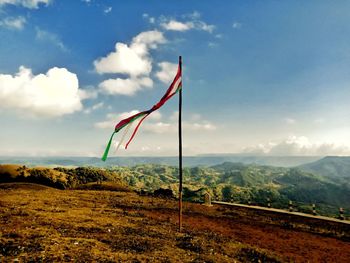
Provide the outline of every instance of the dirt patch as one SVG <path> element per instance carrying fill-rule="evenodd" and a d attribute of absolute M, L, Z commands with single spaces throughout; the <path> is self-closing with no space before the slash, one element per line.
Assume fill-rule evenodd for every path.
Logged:
<path fill-rule="evenodd" d="M 178 233 L 177 201 L 147 196 L 140 196 L 132 192 L 73 190 L 62 191 L 48 188 L 44 191 L 18 187 L 0 190 L 0 262 L 10 262 L 14 259 L 25 262 L 59 262 L 64 261 L 89 262 L 235 262 L 350 262 L 350 243 L 335 236 L 327 236 L 316 231 L 327 231 L 327 224 L 313 230 L 282 225 L 283 221 L 257 214 L 252 214 L 244 210 L 228 210 L 216 206 L 210 207 L 184 202 L 183 231 Z"/>

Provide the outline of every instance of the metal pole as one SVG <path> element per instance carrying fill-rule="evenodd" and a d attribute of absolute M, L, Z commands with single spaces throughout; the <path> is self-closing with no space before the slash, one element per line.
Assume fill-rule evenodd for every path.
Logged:
<path fill-rule="evenodd" d="M 179 145 L 179 230 L 181 233 L 182 227 L 182 86 L 179 92 L 179 112 L 178 125 Z M 182 76 L 182 59 L 180 55 L 179 58 L 179 65 L 181 72 L 181 78 Z"/>

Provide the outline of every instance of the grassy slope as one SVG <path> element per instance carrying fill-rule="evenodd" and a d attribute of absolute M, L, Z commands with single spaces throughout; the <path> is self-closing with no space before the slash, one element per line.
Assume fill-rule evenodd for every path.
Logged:
<path fill-rule="evenodd" d="M 266 205 L 266 199 L 269 198 L 275 207 L 283 208 L 287 208 L 290 199 L 294 202 L 298 202 L 303 212 L 311 212 L 311 204 L 316 203 L 318 211 L 324 215 L 333 216 L 337 216 L 339 207 L 344 207 L 348 217 L 349 215 L 350 206 L 348 201 L 350 197 L 350 187 L 332 181 L 319 175 L 314 175 L 295 168 L 284 168 L 255 165 L 247 165 L 239 163 L 227 163 L 229 162 L 211 167 L 197 167 L 184 169 L 184 187 L 194 190 L 198 190 L 203 189 L 209 191 L 217 200 L 232 201 L 246 203 L 249 201 L 261 205 Z M 166 188 L 170 186 L 176 191 L 178 172 L 175 167 L 148 164 L 146 165 L 139 165 L 132 167 L 113 167 L 112 169 L 132 185 L 140 189 L 149 190 L 154 190 L 160 187 Z M 196 201 L 200 196 L 194 194 L 188 199 Z M 198 192 L 200 195 L 203 191 Z"/>
<path fill-rule="evenodd" d="M 349 184 L 350 172 L 350 157 L 341 157 L 329 156 L 317 161 L 299 166 L 303 170 L 324 176 L 324 177 L 329 178 L 340 183 L 345 183 Z"/>
<path fill-rule="evenodd" d="M 86 262 L 93 261 L 116 262 L 231 262 L 235 261 L 240 262 L 277 262 L 281 261 L 312 262 L 350 262 L 350 243 L 332 236 L 342 235 L 343 230 L 328 224 L 317 228 L 313 222 L 294 222 L 288 219 L 288 224 L 282 219 L 249 211 L 218 207 L 206 207 L 198 204 L 184 203 L 184 228 L 182 233 L 177 232 L 177 201 L 141 196 L 131 192 L 61 190 L 45 187 L 39 189 L 28 184 L 5 184 L 0 186 L 0 262 L 10 262 L 15 259 L 22 261 L 65 261 Z M 310 231 L 318 233 L 313 235 Z"/>

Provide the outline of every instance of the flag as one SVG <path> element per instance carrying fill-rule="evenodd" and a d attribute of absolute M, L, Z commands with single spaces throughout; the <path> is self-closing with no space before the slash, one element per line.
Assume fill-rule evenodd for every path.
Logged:
<path fill-rule="evenodd" d="M 138 120 L 139 121 L 134 130 L 130 138 L 126 144 L 124 149 L 127 149 L 129 144 L 133 139 L 143 121 L 153 112 L 157 110 L 161 107 L 173 96 L 181 89 L 182 85 L 182 70 L 181 61 L 180 59 L 176 75 L 173 81 L 162 98 L 160 99 L 158 103 L 154 105 L 151 109 L 144 111 L 140 112 L 120 121 L 115 127 L 114 131 L 111 136 L 101 160 L 106 161 L 110 147 L 112 142 L 113 136 L 121 130 L 125 128 L 125 132 L 121 139 L 123 139 L 125 136 L 132 123 Z M 117 149 L 122 144 L 122 140 L 119 143 Z"/>

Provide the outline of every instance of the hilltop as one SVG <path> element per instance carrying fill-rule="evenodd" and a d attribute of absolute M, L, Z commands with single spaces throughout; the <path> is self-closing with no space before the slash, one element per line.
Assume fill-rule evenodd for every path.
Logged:
<path fill-rule="evenodd" d="M 45 186 L 39 187 L 26 183 L 0 183 L 0 261 L 5 262 L 19 261 L 36 262 L 44 261 L 49 262 L 67 261 L 82 262 L 230 262 L 325 262 L 349 262 L 350 256 L 349 229 L 335 223 L 321 223 L 310 219 L 302 221 L 288 217 L 242 209 L 217 206 L 208 207 L 203 205 L 184 202 L 184 225 L 182 233 L 178 232 L 177 217 L 177 200 L 141 196 L 132 191 L 60 190 Z"/>
<path fill-rule="evenodd" d="M 120 177 L 113 172 L 99 168 L 85 167 L 69 168 L 57 167 L 55 168 L 39 167 L 30 168 L 23 165 L 6 164 L 8 165 L 0 165 L 0 183 L 13 182 L 24 182 L 35 183 L 53 187 L 59 189 L 76 188 L 89 183 L 107 181 L 112 182 L 120 187 L 121 189 L 127 186 L 126 182 L 122 181 Z"/>

